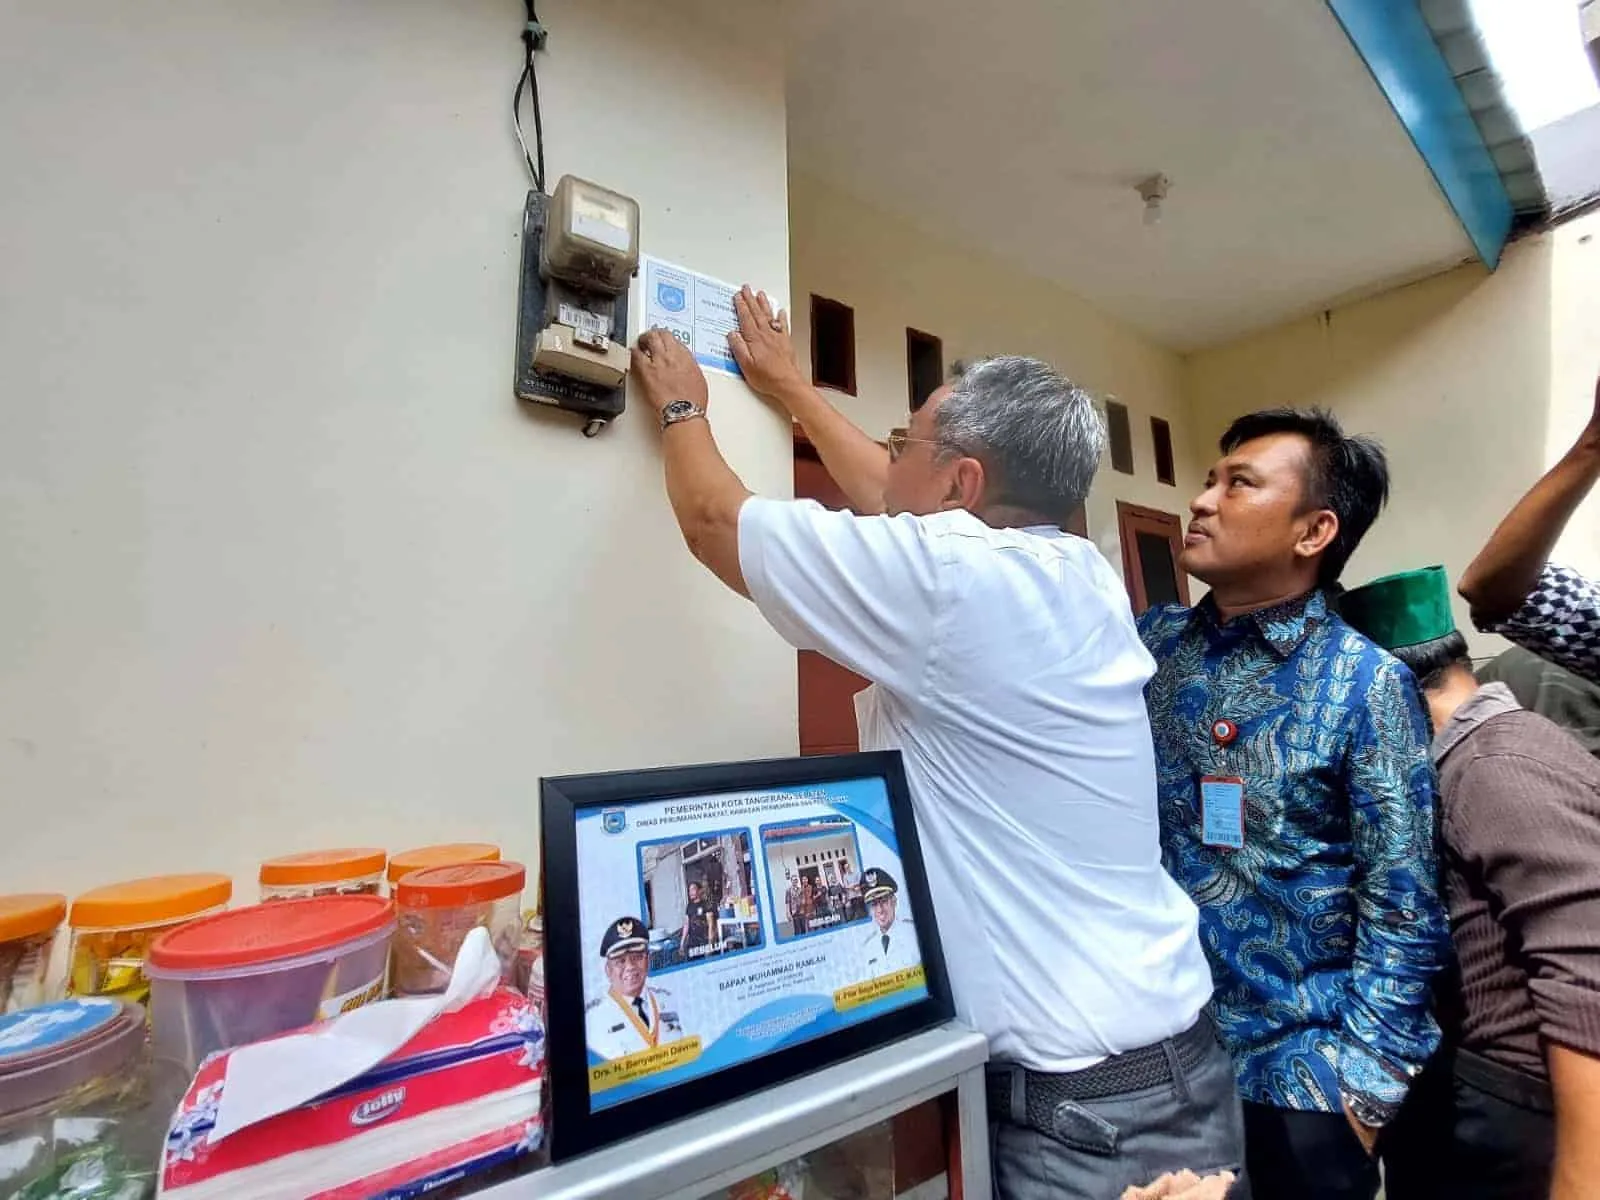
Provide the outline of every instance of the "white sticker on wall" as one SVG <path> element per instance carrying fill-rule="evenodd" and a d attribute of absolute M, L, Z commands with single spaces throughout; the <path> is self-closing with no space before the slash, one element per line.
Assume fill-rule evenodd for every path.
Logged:
<path fill-rule="evenodd" d="M 738 328 L 732 299 L 740 287 L 646 255 L 641 260 L 644 308 L 640 329 L 665 328 L 689 348 L 698 362 L 705 368 L 736 376 L 741 375 L 728 347 L 727 335 Z"/>

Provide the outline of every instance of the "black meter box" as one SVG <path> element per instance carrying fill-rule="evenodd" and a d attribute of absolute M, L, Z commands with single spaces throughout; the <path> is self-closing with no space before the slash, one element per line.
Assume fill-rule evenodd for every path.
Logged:
<path fill-rule="evenodd" d="M 638 265 L 638 207 L 630 198 L 570 176 L 562 177 L 552 196 L 530 190 L 525 205 L 514 390 L 519 400 L 556 407 L 587 418 L 584 431 L 591 436 L 624 411 L 627 370 L 628 284 Z"/>

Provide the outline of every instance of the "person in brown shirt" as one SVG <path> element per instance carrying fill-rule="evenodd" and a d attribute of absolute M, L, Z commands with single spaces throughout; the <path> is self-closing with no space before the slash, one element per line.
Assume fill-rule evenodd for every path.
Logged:
<path fill-rule="evenodd" d="M 1475 673 L 1480 683 L 1500 682 L 1508 686 L 1522 707 L 1546 717 L 1574 737 L 1591 755 L 1600 756 L 1600 686 L 1520 646 L 1512 646 L 1479 668 Z"/>
<path fill-rule="evenodd" d="M 1449 581 L 1442 567 L 1381 579 L 1344 595 L 1343 618 L 1409 666 L 1423 691 L 1435 731 L 1432 754 L 1440 774 L 1441 883 L 1449 916 L 1457 965 L 1438 987 L 1437 1005 L 1445 1042 L 1382 1142 L 1388 1200 L 1449 1196 L 1454 1200 L 1591 1200 L 1600 1194 L 1600 763 L 1556 724 L 1522 708 L 1504 684 L 1480 685 L 1450 611 Z"/>

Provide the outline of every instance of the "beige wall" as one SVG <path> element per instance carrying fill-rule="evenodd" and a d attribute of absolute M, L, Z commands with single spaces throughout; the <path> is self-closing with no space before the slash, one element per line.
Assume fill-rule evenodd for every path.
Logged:
<path fill-rule="evenodd" d="M 1194 356 L 1185 365 L 1185 392 L 1192 406 L 1193 462 L 1209 461 L 1217 435 L 1232 416 L 1267 405 L 1321 404 L 1334 410 L 1350 430 L 1378 435 L 1389 451 L 1392 479 L 1391 503 L 1352 561 L 1345 580 L 1349 586 L 1393 570 L 1441 562 L 1457 577 L 1510 506 L 1570 444 L 1591 410 L 1595 375 L 1600 356 L 1600 217 L 1594 216 L 1510 247 L 1495 275 L 1472 266 Z M 1600 570 L 1600 502 L 1597 496 L 1575 520 L 1559 551 L 1565 559 L 1586 570 Z M 1475 653 L 1492 653 L 1501 642 L 1473 635 Z M 1457 621 L 1470 632 L 1464 605 L 1458 604 Z"/>
<path fill-rule="evenodd" d="M 151 871 L 212 868 L 233 872 L 250 897 L 260 856 L 319 846 L 485 838 L 526 859 L 535 853 L 539 775 L 795 751 L 795 658 L 749 606 L 725 591 L 685 553 L 662 497 L 655 433 L 637 408 L 592 443 L 572 421 L 521 414 L 510 394 L 521 216 L 527 182 L 507 117 L 524 13 L 516 0 L 295 0 L 263 6 L 175 0 L 161 5 L 5 5 L 5 120 L 0 122 L 0 513 L 0 891 L 82 887 Z M 645 249 L 717 275 L 787 289 L 785 118 L 776 4 L 744 3 L 735 22 L 713 0 L 547 0 L 550 52 L 542 68 L 551 173 L 588 176 L 639 198 Z M 788 428 L 726 379 L 713 386 L 716 429 L 751 486 L 781 496 L 792 484 Z"/>
<path fill-rule="evenodd" d="M 809 296 L 814 293 L 853 307 L 857 347 L 857 396 L 834 395 L 841 408 L 876 437 L 905 422 L 908 405 L 905 330 L 909 326 L 942 338 L 946 365 L 961 357 L 1005 353 L 1033 355 L 1048 360 L 1092 392 L 1113 395 L 1130 408 L 1136 475 L 1119 475 L 1104 463 L 1088 505 L 1090 534 L 1117 569 L 1122 569 L 1114 506 L 1119 499 L 1182 515 L 1199 479 L 1183 452 L 1189 435 L 1180 396 L 1181 360 L 1057 286 L 1022 275 L 1003 263 L 932 236 L 796 171 L 790 178 L 791 262 L 795 341 L 809 367 Z M 1161 485 L 1155 479 L 1149 417 L 1169 419 L 1179 459 L 1178 486 Z"/>

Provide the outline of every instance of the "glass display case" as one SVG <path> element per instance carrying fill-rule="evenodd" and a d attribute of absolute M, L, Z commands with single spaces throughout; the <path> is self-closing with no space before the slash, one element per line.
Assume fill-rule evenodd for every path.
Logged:
<path fill-rule="evenodd" d="M 723 1106 L 715 1107 L 573 1159 L 495 1185 L 476 1194 L 498 1200 L 696 1200 L 907 1200 L 907 1196 L 985 1200 L 991 1193 L 984 1083 L 987 1043 L 983 1035 L 951 1022 Z M 901 1169 L 907 1147 L 896 1146 L 890 1123 L 942 1096 L 951 1115 L 947 1172 L 939 1178 L 909 1188 Z"/>

